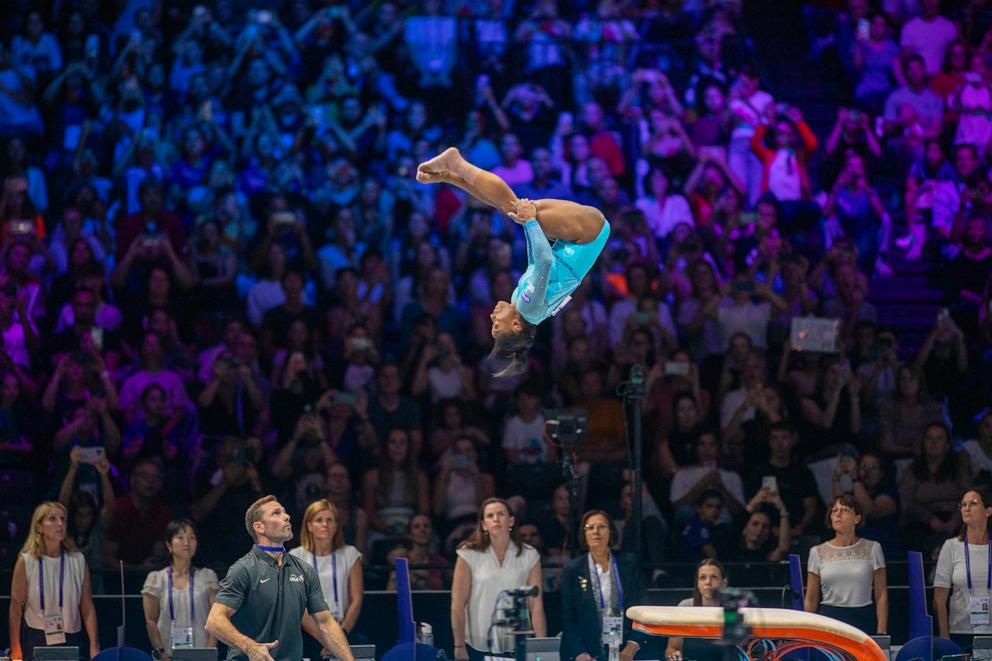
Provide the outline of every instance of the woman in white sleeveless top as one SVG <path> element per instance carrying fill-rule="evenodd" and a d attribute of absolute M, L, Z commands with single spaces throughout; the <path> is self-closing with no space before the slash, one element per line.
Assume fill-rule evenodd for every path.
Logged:
<path fill-rule="evenodd" d="M 546 637 L 547 627 L 541 590 L 541 572 L 540 555 L 534 548 L 523 543 L 514 529 L 515 519 L 511 506 L 504 499 L 490 498 L 481 504 L 478 524 L 471 537 L 459 546 L 452 585 L 451 625 L 455 644 L 454 658 L 458 660 L 471 659 L 475 661 L 494 654 L 513 656 L 513 640 L 503 629 L 493 628 L 490 642 L 489 630 L 494 608 L 502 591 L 531 585 L 537 589 L 537 596 L 529 598 L 528 602 L 533 630 L 536 637 Z M 510 606 L 513 601 L 506 599 L 500 604 Z"/>
<path fill-rule="evenodd" d="M 361 642 L 357 638 L 363 638 L 353 631 L 361 612 L 364 588 L 363 579 L 362 554 L 353 546 L 345 543 L 338 511 L 334 504 L 325 499 L 320 499 L 311 503 L 305 510 L 300 528 L 300 546 L 291 550 L 290 554 L 313 566 L 319 578 L 323 594 L 333 617 L 337 620 L 352 643 Z M 304 629 L 318 640 L 316 624 L 308 614 L 303 623 Z"/>
<path fill-rule="evenodd" d="M 205 631 L 205 623 L 219 588 L 218 577 L 211 568 L 193 568 L 192 561 L 198 548 L 195 525 L 189 519 L 178 519 L 169 523 L 166 534 L 166 545 L 171 557 L 170 565 L 162 570 L 150 572 L 142 589 L 142 596 L 146 627 L 152 647 L 152 657 L 171 661 L 173 648 L 185 647 L 216 647 L 217 641 Z"/>
<path fill-rule="evenodd" d="M 12 659 L 33 659 L 35 647 L 50 645 L 66 645 L 80 648 L 81 658 L 88 658 L 99 653 L 97 618 L 92 597 L 90 575 L 83 556 L 67 536 L 67 510 L 58 502 L 46 501 L 37 506 L 32 516 L 30 531 L 15 565 L 12 579 L 9 623 Z M 25 626 L 21 629 L 22 616 Z M 87 634 L 81 633 L 84 626 Z"/>

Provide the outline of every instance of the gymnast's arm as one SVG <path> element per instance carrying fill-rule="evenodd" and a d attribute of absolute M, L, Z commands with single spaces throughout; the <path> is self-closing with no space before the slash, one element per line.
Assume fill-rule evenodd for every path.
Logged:
<path fill-rule="evenodd" d="M 524 278 L 526 283 L 517 302 L 517 310 L 525 319 L 534 318 L 543 318 L 546 314 L 545 298 L 550 278 L 550 272 L 553 261 L 551 246 L 539 223 L 536 219 L 532 219 L 523 224 L 528 247 L 528 268 Z"/>

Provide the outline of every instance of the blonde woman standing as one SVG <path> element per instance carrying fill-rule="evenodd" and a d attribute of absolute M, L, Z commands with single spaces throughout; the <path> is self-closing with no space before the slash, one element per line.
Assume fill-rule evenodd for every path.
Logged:
<path fill-rule="evenodd" d="M 355 546 L 345 544 L 337 507 L 325 499 L 320 499 L 311 503 L 304 512 L 300 535 L 301 546 L 292 549 L 289 553 L 312 566 L 319 577 L 322 591 L 332 615 L 350 639 L 354 639 L 352 632 L 361 612 L 364 587 L 363 582 L 362 555 Z M 316 625 L 308 614 L 304 619 L 304 629 L 318 639 Z"/>
<path fill-rule="evenodd" d="M 67 536 L 67 509 L 58 502 L 45 501 L 36 507 L 32 516 L 30 531 L 15 565 L 12 579 L 9 618 L 11 658 L 17 660 L 34 658 L 34 648 L 49 645 L 66 645 L 80 648 L 82 659 L 96 656 L 99 652 L 97 620 L 91 590 L 91 578 L 83 556 Z M 22 636 L 22 617 L 25 625 Z"/>

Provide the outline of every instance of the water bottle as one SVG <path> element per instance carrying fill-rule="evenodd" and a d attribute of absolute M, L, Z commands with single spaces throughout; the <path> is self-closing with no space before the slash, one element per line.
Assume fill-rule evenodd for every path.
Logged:
<path fill-rule="evenodd" d="M 424 622 L 418 623 L 417 634 L 417 644 L 433 647 L 434 643 L 433 630 L 431 624 Z"/>

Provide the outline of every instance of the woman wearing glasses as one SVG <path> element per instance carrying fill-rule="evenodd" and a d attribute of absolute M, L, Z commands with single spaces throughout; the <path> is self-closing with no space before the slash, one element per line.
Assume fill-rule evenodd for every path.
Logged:
<path fill-rule="evenodd" d="M 853 626 L 867 633 L 887 634 L 888 602 L 885 559 L 880 545 L 876 542 L 858 537 L 855 529 L 864 521 L 859 506 L 851 495 L 843 494 L 834 497 L 829 510 L 829 522 L 835 533 L 833 539 L 810 549 L 805 600 L 805 610 L 812 613 L 816 612 Z"/>
<path fill-rule="evenodd" d="M 939 555 L 934 580 L 934 609 L 937 615 L 940 636 L 955 641 L 966 651 L 970 651 L 973 636 L 978 634 L 987 635 L 992 634 L 989 604 L 992 590 L 992 559 L 990 555 L 989 518 L 992 514 L 992 502 L 986 492 L 972 489 L 965 492 L 961 499 L 960 509 L 963 526 L 959 535 L 944 542 Z"/>
<path fill-rule="evenodd" d="M 644 604 L 646 599 L 646 582 L 636 558 L 633 554 L 615 555 L 611 549 L 618 540 L 617 531 L 609 515 L 601 510 L 592 510 L 584 515 L 581 522 L 579 544 L 581 549 L 587 552 L 566 564 L 561 575 L 560 584 L 563 630 L 561 647 L 563 656 L 569 660 L 581 661 L 604 660 L 608 658 L 608 642 L 611 629 L 619 632 L 618 642 L 621 661 L 630 661 L 642 646 L 647 644 L 651 637 L 631 629 L 631 621 L 623 615 L 629 606 Z"/>

